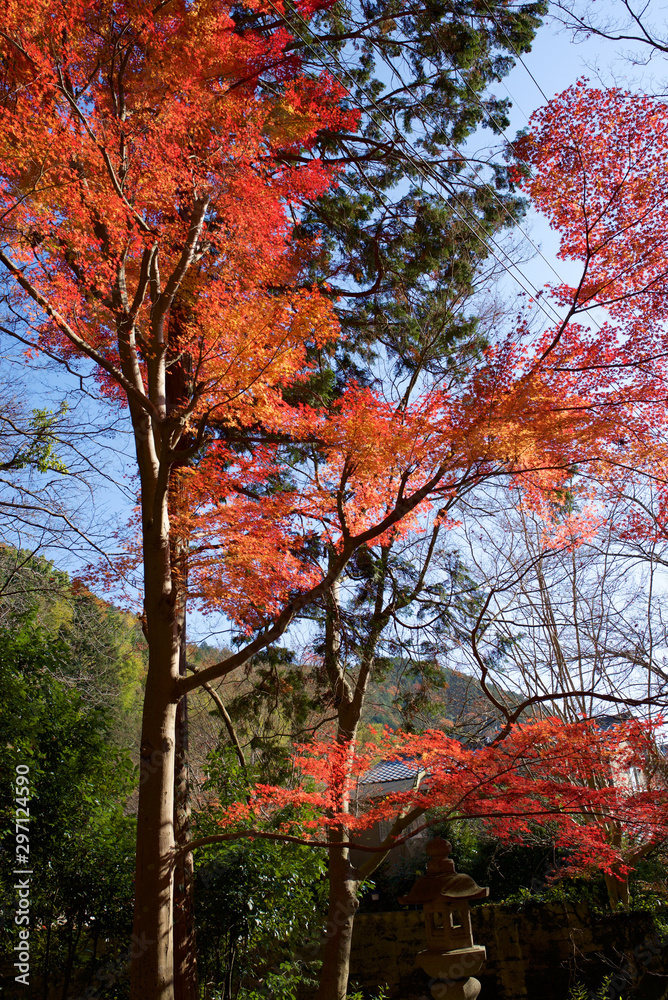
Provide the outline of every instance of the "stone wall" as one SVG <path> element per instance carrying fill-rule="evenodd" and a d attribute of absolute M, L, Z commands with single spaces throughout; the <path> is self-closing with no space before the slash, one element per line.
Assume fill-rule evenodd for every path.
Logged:
<path fill-rule="evenodd" d="M 566 1000 L 570 987 L 578 980 L 596 989 L 605 975 L 614 974 L 614 1000 L 620 995 L 648 1000 L 665 996 L 668 981 L 665 977 L 668 936 L 657 931 L 651 913 L 620 913 L 594 918 L 586 908 L 567 904 L 534 904 L 520 910 L 492 905 L 475 906 L 471 911 L 475 943 L 487 946 L 487 960 L 478 976 L 482 984 L 481 1000 Z M 359 914 L 355 920 L 351 964 L 351 980 L 370 992 L 387 983 L 390 1000 L 422 1000 L 430 997 L 427 975 L 415 965 L 415 956 L 425 945 L 422 915 L 419 911 Z M 646 985 L 634 990 L 642 976 Z"/>

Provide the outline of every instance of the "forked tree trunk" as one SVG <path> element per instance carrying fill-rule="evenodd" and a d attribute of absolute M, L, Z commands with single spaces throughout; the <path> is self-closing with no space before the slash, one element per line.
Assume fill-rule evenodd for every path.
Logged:
<path fill-rule="evenodd" d="M 387 567 L 387 550 L 383 550 L 381 570 L 375 581 L 377 590 L 373 614 L 368 625 L 368 634 L 361 652 L 359 668 L 356 678 L 344 668 L 341 658 L 342 647 L 339 600 L 340 583 L 337 579 L 327 595 L 325 626 L 325 653 L 324 664 L 331 687 L 332 698 L 338 714 L 337 739 L 340 744 L 348 744 L 352 747 L 356 739 L 367 689 L 375 660 L 376 648 L 389 616 L 384 608 L 384 590 Z M 329 853 L 328 877 L 329 885 L 328 914 L 323 952 L 323 959 L 317 1000 L 345 1000 L 347 995 L 353 927 L 355 915 L 359 906 L 358 891 L 362 876 L 350 863 L 349 850 L 343 847 L 331 847 Z M 348 831 L 332 829 L 329 840 L 341 842 L 348 839 Z M 347 797 L 340 805 L 344 811 L 349 811 L 352 806 Z"/>
<path fill-rule="evenodd" d="M 323 951 L 323 960 L 316 1000 L 346 1000 L 354 919 L 358 906 L 359 873 L 351 866 L 348 847 L 332 846 L 329 850 L 328 873 L 328 910 Z M 341 661 L 341 645 L 338 580 L 332 587 L 327 597 L 325 635 L 325 665 L 338 715 L 337 740 L 340 744 L 352 744 L 355 738 L 360 716 L 361 701 L 355 698 Z M 342 828 L 330 828 L 329 839 L 335 844 L 347 841 L 349 832 Z M 349 810 L 350 803 L 346 792 L 340 806 L 344 812 Z"/>

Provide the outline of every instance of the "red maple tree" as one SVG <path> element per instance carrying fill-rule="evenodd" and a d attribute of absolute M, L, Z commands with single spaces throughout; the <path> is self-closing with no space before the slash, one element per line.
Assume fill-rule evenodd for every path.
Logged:
<path fill-rule="evenodd" d="M 386 729 L 365 742 L 338 743 L 328 738 L 297 747 L 293 760 L 297 780 L 291 787 L 256 784 L 245 799 L 221 809 L 218 821 L 225 831 L 193 842 L 193 848 L 242 836 L 295 839 L 316 846 L 327 846 L 333 830 L 343 829 L 351 847 L 383 855 L 437 821 L 464 819 L 478 819 L 490 833 L 509 842 L 521 843 L 534 826 L 549 825 L 558 845 L 568 848 L 571 857 L 563 872 L 573 874 L 627 867 L 635 844 L 665 839 L 668 788 L 652 763 L 659 753 L 654 735 L 658 724 L 626 719 L 611 727 L 601 727 L 595 719 L 569 723 L 557 718 L 542 718 L 514 725 L 503 738 L 485 745 L 467 744 L 437 729 L 411 734 Z M 375 765 L 397 759 L 416 779 L 413 788 L 366 797 L 359 792 L 359 778 L 372 775 Z M 381 845 L 373 848 L 355 840 L 356 834 L 388 820 L 392 827 Z M 624 827 L 625 845 L 609 841 L 608 824 L 614 822 Z M 647 776 L 641 788 L 627 778 L 634 768 Z M 421 826 L 415 826 L 415 818 L 431 813 Z"/>

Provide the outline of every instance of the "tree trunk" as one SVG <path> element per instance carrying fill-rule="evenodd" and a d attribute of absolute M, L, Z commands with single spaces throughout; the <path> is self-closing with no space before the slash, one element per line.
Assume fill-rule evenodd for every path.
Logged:
<path fill-rule="evenodd" d="M 82 927 L 81 919 L 77 925 L 76 934 L 74 930 L 75 919 L 74 917 L 69 927 L 67 958 L 62 991 L 61 1000 L 67 1000 L 73 970 L 75 954 L 81 933 Z"/>
<path fill-rule="evenodd" d="M 131 975 L 131 1000 L 174 1000 L 173 929 L 173 885 L 175 732 L 176 710 L 175 685 L 179 672 L 179 637 L 175 619 L 165 512 L 161 532 L 149 522 L 144 529 L 145 609 L 149 651 L 149 663 L 142 722 L 135 881 L 135 899 Z"/>
<path fill-rule="evenodd" d="M 612 873 L 604 872 L 604 877 L 611 910 L 615 911 L 621 907 L 628 908 L 630 900 L 628 878 L 617 873 L 613 869 Z"/>
<path fill-rule="evenodd" d="M 198 1000 L 195 927 L 194 922 L 194 866 L 193 853 L 182 854 L 175 867 L 174 876 L 174 987 L 175 1000 Z M 191 841 L 191 804 L 188 753 L 188 701 L 186 695 L 178 702 L 176 720 L 175 812 L 175 841 L 180 848 Z M 184 611 L 181 623 L 180 646 L 180 675 L 186 676 L 186 636 Z"/>
<path fill-rule="evenodd" d="M 333 846 L 329 850 L 328 877 L 329 891 L 327 920 L 319 987 L 315 1000 L 346 1000 L 354 917 L 359 905 L 358 895 L 359 873 L 351 866 L 348 848 Z M 325 665 L 338 715 L 337 742 L 353 747 L 360 716 L 361 699 L 356 698 L 342 664 L 339 601 L 339 581 L 335 582 L 328 595 L 326 611 L 325 644 Z M 348 839 L 348 830 L 340 827 L 329 829 L 329 841 L 341 843 Z M 349 811 L 350 802 L 346 791 L 339 805 L 345 812 Z"/>
<path fill-rule="evenodd" d="M 99 923 L 97 920 L 94 925 L 93 942 L 89 968 L 89 973 L 86 985 L 86 989 L 90 991 L 90 988 L 93 981 L 97 959 L 97 950 L 99 942 L 99 936 L 100 930 Z"/>
<path fill-rule="evenodd" d="M 192 851 L 180 855 L 174 870 L 174 1000 L 197 1000 L 198 993 L 194 915 L 194 862 Z M 191 796 L 189 766 L 189 741 L 188 696 L 184 695 L 179 701 L 176 714 L 174 812 L 175 842 L 180 849 L 191 842 Z M 172 579 L 177 595 L 174 604 L 175 620 L 179 638 L 179 675 L 184 678 L 187 673 L 187 630 L 188 542 L 177 528 L 171 540 L 170 553 Z M 170 365 L 167 380 L 168 398 L 177 405 L 183 405 L 189 392 L 191 365 L 187 356 Z M 176 525 L 188 506 L 187 485 L 177 469 L 172 471 L 168 489 L 168 507 L 171 526 Z M 170 321 L 170 337 L 175 348 L 178 343 L 182 311 L 180 304 Z M 192 436 L 185 432 L 180 439 L 180 447 L 187 450 L 192 444 Z"/>
<path fill-rule="evenodd" d="M 184 955 L 184 947 L 190 947 L 184 921 L 178 921 L 178 978 L 176 974 L 174 947 L 174 894 L 175 800 L 177 684 L 181 668 L 181 648 L 185 638 L 185 620 L 187 596 L 185 560 L 188 556 L 171 522 L 182 497 L 178 480 L 174 475 L 174 458 L 166 455 L 165 444 L 172 439 L 158 439 L 153 459 L 146 444 L 154 440 L 155 429 L 147 423 L 145 414 L 133 414 L 139 467 L 142 477 L 142 517 L 145 619 L 149 651 L 149 665 L 142 722 L 135 886 L 135 901 L 130 1000 L 175 1000 L 175 981 L 188 982 L 181 974 L 191 956 Z M 188 359 L 153 372 L 157 394 L 156 400 L 168 416 L 187 394 Z M 173 323 L 170 318 L 170 351 L 178 352 L 179 311 L 175 305 Z M 181 715 L 181 737 L 185 740 L 187 716 Z M 179 837 L 190 836 L 184 825 L 179 824 Z M 182 883 L 184 894 L 192 887 Z M 189 995 L 181 993 L 179 1000 Z"/>
<path fill-rule="evenodd" d="M 359 905 L 358 895 L 359 873 L 350 865 L 348 848 L 331 847 L 329 853 L 329 898 L 322 971 L 316 1000 L 346 1000 L 348 984 L 352 936 L 354 917 Z"/>
<path fill-rule="evenodd" d="M 236 945 L 233 945 L 228 952 L 228 955 L 226 963 L 226 970 L 223 996 L 223 1000 L 233 1000 L 233 986 L 234 982 L 233 977 L 233 973 L 237 951 Z"/>
<path fill-rule="evenodd" d="M 628 908 L 630 899 L 628 877 L 620 873 L 617 865 L 613 865 L 610 873 L 604 871 L 604 878 L 611 910 L 615 911 L 621 907 Z M 621 851 L 623 841 L 623 832 L 619 823 L 615 822 L 608 825 L 608 838 L 610 845 Z M 642 856 L 640 850 L 635 856 Z"/>

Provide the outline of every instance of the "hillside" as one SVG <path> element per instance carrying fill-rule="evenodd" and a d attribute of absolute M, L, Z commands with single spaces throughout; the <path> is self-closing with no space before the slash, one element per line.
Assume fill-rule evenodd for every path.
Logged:
<path fill-rule="evenodd" d="M 72 654 L 65 666 L 54 665 L 55 676 L 76 687 L 88 702 L 109 708 L 114 719 L 113 736 L 115 744 L 136 750 L 140 721 L 143 680 L 145 673 L 145 642 L 138 619 L 92 594 L 80 581 L 72 580 L 48 560 L 5 546 L 0 549 L 0 629 L 16 630 L 25 626 L 65 645 Z M 277 647 L 215 685 L 215 693 L 200 690 L 189 698 L 191 760 L 196 788 L 204 774 L 207 756 L 219 745 L 231 745 L 231 726 L 249 759 L 278 763 L 293 742 L 303 740 L 316 728 L 322 733 L 322 722 L 330 713 L 328 692 L 318 664 L 300 665 L 289 650 Z M 416 665 L 398 661 L 386 663 L 369 686 L 362 725 L 420 729 L 435 728 L 481 733 L 495 720 L 493 710 L 473 677 L 435 663 Z M 188 663 L 197 670 L 224 657 L 226 650 L 204 645 L 188 647 Z M 227 722 L 220 710 L 221 701 L 230 717 Z"/>
<path fill-rule="evenodd" d="M 38 633 L 56 648 L 61 643 L 69 656 L 54 659 L 52 671 L 55 678 L 77 689 L 87 703 L 110 710 L 113 720 L 112 738 L 118 746 L 133 747 L 137 745 L 140 726 L 142 695 L 146 664 L 146 645 L 138 618 L 97 597 L 80 582 L 57 568 L 47 559 L 3 545 L 0 549 L 0 631 Z"/>
<path fill-rule="evenodd" d="M 483 694 L 475 677 L 440 665 L 433 665 L 432 670 L 437 672 L 437 678 L 429 686 L 412 677 L 404 664 L 398 662 L 382 680 L 371 682 L 367 695 L 363 719 L 365 725 L 386 726 L 395 729 L 409 727 L 417 730 L 430 728 L 445 729 L 456 729 L 473 735 L 483 731 L 496 721 L 495 709 Z"/>

